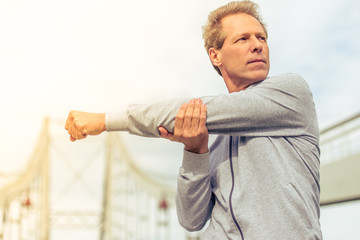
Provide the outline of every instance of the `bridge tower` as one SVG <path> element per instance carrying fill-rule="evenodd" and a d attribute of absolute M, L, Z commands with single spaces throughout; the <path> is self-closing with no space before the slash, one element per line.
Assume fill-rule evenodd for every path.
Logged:
<path fill-rule="evenodd" d="M 50 233 L 49 222 L 50 209 L 49 208 L 49 124 L 49 120 L 45 119 L 41 133 L 34 151 L 25 168 L 17 172 L 11 173 L 0 173 L 0 178 L 8 183 L 0 188 L 0 211 L 1 215 L 0 228 L 0 240 L 15 240 L 30 239 L 49 240 Z"/>

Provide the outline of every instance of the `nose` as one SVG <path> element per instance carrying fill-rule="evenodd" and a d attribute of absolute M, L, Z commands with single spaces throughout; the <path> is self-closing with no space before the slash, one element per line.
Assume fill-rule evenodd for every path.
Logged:
<path fill-rule="evenodd" d="M 252 37 L 251 48 L 251 52 L 253 53 L 258 52 L 258 53 L 262 52 L 263 46 L 262 42 L 257 38 L 255 36 L 253 39 Z"/>

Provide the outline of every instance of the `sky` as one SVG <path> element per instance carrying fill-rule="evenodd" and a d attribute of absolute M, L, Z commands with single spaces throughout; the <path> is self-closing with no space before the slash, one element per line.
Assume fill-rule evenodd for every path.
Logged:
<path fill-rule="evenodd" d="M 21 168 L 30 156 L 40 131 L 44 117 L 48 116 L 61 129 L 69 111 L 73 109 L 94 112 L 109 112 L 126 107 L 129 103 L 146 102 L 183 96 L 191 97 L 220 94 L 226 92 L 225 84 L 212 67 L 203 46 L 201 31 L 209 12 L 228 2 L 211 0 L 157 0 L 151 1 L 88 0 L 0 0 L 0 100 L 2 135 L 0 139 L 0 171 L 11 171 Z M 357 72 L 360 65 L 360 16 L 358 12 L 360 2 L 355 0 L 327 1 L 258 0 L 261 14 L 268 25 L 271 69 L 272 76 L 292 71 L 303 76 L 312 90 L 321 129 L 360 111 L 360 83 Z M 163 173 L 172 175 L 176 173 L 180 160 L 168 161 L 167 158 L 179 155 L 181 149 L 163 141 L 127 137 L 130 149 L 141 166 L 151 172 L 156 172 L 153 161 L 161 161 L 168 170 Z M 360 239 L 359 231 L 345 239 Z M 333 228 L 330 220 L 328 231 L 340 231 Z M 349 233 L 346 227 L 344 222 L 340 228 Z M 329 236 L 337 234 L 329 234 L 327 239 L 340 239 Z M 141 152 L 136 151 L 139 146 L 145 150 Z M 63 133 L 64 142 L 67 136 Z"/>

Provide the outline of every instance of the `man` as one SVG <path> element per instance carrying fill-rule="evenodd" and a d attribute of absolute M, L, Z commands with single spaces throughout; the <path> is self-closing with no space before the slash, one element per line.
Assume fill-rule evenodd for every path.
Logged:
<path fill-rule="evenodd" d="M 141 105 L 130 105 L 125 111 L 114 114 L 94 114 L 73 111 L 69 115 L 66 126 L 72 140 L 81 139 L 89 135 L 95 135 L 105 131 L 125 131 L 142 136 L 155 137 L 159 135 L 170 140 L 184 143 L 184 159 L 179 173 L 176 205 L 180 224 L 189 231 L 201 230 L 210 219 L 209 226 L 202 232 L 201 239 L 292 239 L 322 239 L 319 221 L 319 153 L 318 140 L 319 134 L 316 113 L 310 90 L 304 80 L 299 75 L 287 74 L 268 78 L 269 66 L 269 53 L 266 28 L 257 12 L 257 6 L 249 1 L 230 3 L 212 12 L 204 29 L 205 46 L 214 67 L 223 78 L 229 93 L 213 97 L 203 97 L 197 100 L 180 99 L 172 102 Z M 208 133 L 220 134 L 208 150 Z"/>

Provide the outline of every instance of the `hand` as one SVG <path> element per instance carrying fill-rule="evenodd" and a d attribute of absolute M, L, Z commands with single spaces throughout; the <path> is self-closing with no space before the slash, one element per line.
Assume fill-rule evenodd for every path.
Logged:
<path fill-rule="evenodd" d="M 68 116 L 65 126 L 65 128 L 68 132 L 70 136 L 70 140 L 73 141 L 79 140 L 87 137 L 87 135 L 98 135 L 106 130 L 105 121 L 105 113 L 91 113 L 76 111 L 71 111 Z"/>
<path fill-rule="evenodd" d="M 158 128 L 161 137 L 168 139 L 172 141 L 181 142 L 185 145 L 185 150 L 195 153 L 199 153 L 200 154 L 208 152 L 208 137 L 209 139 L 208 131 L 206 127 L 206 105 L 202 103 L 200 99 L 196 100 L 192 100 L 187 104 L 183 104 L 177 114 L 175 120 L 174 129 L 174 133 L 170 133 L 163 127 Z"/>

